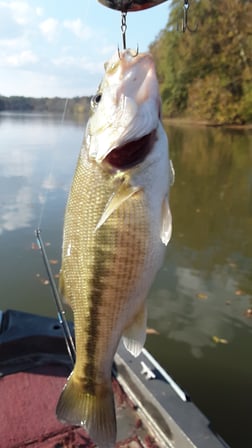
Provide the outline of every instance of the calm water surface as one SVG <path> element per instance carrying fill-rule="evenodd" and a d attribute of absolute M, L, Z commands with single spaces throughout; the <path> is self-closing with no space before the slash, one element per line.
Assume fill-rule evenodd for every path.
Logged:
<path fill-rule="evenodd" d="M 248 316 L 252 305 L 252 132 L 216 128 L 182 127 L 167 125 L 167 132 L 169 137 L 171 154 L 176 172 L 176 181 L 171 191 L 171 202 L 174 224 L 174 230 L 172 240 L 167 249 L 165 264 L 152 288 L 149 298 L 149 327 L 159 332 L 148 336 L 147 347 L 174 378 L 189 394 L 192 399 L 209 418 L 214 429 L 234 448 L 252 448 L 251 422 L 252 406 L 252 318 Z M 0 309 L 12 308 L 55 317 L 55 310 L 40 254 L 35 245 L 34 229 L 39 226 L 56 276 L 59 269 L 60 252 L 64 211 L 66 200 L 83 136 L 84 124 L 54 116 L 0 113 L 0 280 L 1 288 Z"/>

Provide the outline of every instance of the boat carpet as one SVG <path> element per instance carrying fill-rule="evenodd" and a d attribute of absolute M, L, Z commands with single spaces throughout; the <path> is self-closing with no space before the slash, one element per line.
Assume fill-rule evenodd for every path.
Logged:
<path fill-rule="evenodd" d="M 55 410 L 58 398 L 62 389 L 69 374 L 69 370 L 65 366 L 53 365 L 35 367 L 32 371 L 20 372 L 0 377 L 0 448 L 86 448 L 95 446 L 90 440 L 82 428 L 75 427 L 64 425 L 57 420 L 55 414 Z M 128 424 L 131 426 L 131 435 L 123 440 L 117 442 L 116 446 L 123 448 L 139 448 L 143 447 L 137 435 L 138 422 L 133 420 Z M 122 405 L 122 398 L 117 390 L 116 397 L 116 405 Z M 119 416 L 119 427 L 120 425 L 120 414 Z M 116 388 L 121 387 L 117 384 Z"/>

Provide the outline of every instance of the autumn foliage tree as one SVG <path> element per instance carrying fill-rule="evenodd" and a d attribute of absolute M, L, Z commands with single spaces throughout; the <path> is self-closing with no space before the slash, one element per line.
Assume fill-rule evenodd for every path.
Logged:
<path fill-rule="evenodd" d="M 151 45 L 150 49 L 154 56 L 160 83 L 164 114 L 171 117 L 184 116 L 199 120 L 205 120 L 216 123 L 252 123 L 252 2 L 248 0 L 208 0 L 190 1 L 188 24 L 192 28 L 198 27 L 195 33 L 177 31 L 180 26 L 181 9 L 183 5 L 182 0 L 172 0 L 168 22 L 165 28 Z"/>

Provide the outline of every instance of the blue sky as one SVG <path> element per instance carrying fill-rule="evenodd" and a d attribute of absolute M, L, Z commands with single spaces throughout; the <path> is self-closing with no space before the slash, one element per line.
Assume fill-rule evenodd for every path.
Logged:
<path fill-rule="evenodd" d="M 97 0 L 0 0 L 0 94 L 8 96 L 13 95 L 19 95 L 39 97 L 48 96 L 70 97 L 94 94 L 102 76 L 104 63 L 117 49 L 118 43 L 121 47 L 121 13 L 102 6 Z M 149 45 L 166 25 L 169 11 L 169 2 L 165 2 L 160 5 L 141 12 L 128 13 L 127 22 L 127 46 L 135 48 L 138 43 L 140 51 L 147 51 Z"/>

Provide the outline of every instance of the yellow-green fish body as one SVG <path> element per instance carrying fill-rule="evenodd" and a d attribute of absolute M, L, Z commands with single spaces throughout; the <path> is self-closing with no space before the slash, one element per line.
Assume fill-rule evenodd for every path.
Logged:
<path fill-rule="evenodd" d="M 60 289 L 72 308 L 74 316 L 76 347 L 76 361 L 74 369 L 62 393 L 57 406 L 57 415 L 60 420 L 85 427 L 92 439 L 102 448 L 114 446 L 116 435 L 115 413 L 111 382 L 111 370 L 114 355 L 122 335 L 126 347 L 135 357 L 139 354 L 145 342 L 147 315 L 145 301 L 148 291 L 162 262 L 165 248 L 171 233 L 171 218 L 167 198 L 170 180 L 167 139 L 160 120 L 160 102 L 153 60 L 149 54 L 134 55 L 131 50 L 126 50 L 118 57 L 113 57 L 107 65 L 105 75 L 93 104 L 94 111 L 87 125 L 86 134 L 69 196 L 65 217 Z"/>

